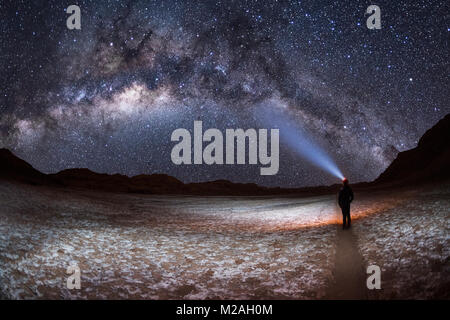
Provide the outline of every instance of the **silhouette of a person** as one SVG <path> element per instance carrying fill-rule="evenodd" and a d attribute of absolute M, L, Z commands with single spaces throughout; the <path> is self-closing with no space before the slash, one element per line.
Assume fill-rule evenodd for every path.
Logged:
<path fill-rule="evenodd" d="M 348 179 L 344 177 L 343 182 L 343 186 L 339 192 L 338 202 L 340 207 L 342 211 L 343 219 L 343 229 L 348 228 L 349 228 L 351 224 L 350 209 L 350 203 L 353 201 L 354 197 L 353 192 L 349 185 Z"/>

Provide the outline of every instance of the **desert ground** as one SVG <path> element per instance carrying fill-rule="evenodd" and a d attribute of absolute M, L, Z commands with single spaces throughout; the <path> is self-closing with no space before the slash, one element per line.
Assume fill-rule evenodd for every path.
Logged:
<path fill-rule="evenodd" d="M 163 196 L 130 194 L 119 194 L 23 185 L 0 181 L 0 296 L 9 299 L 307 299 L 409 299 L 450 298 L 450 183 L 431 188 L 391 190 L 356 193 L 352 209 L 353 224 L 350 230 L 341 230 L 341 215 L 336 204 L 336 194 L 301 198 L 292 196 L 234 197 Z M 366 286 L 366 268 L 374 263 L 382 269 L 380 290 L 368 290 Z M 81 289 L 68 289 L 66 268 L 76 264 L 81 270 Z"/>

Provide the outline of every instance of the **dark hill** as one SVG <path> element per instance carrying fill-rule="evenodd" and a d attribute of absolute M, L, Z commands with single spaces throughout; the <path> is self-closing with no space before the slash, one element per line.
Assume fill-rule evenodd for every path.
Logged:
<path fill-rule="evenodd" d="M 419 141 L 416 148 L 399 153 L 396 158 L 392 163 L 375 181 L 376 184 L 381 183 L 399 183 L 403 184 L 407 183 L 445 180 L 450 178 L 450 114 L 448 114 L 435 125 L 425 133 Z"/>
<path fill-rule="evenodd" d="M 37 185 L 47 184 L 52 183 L 51 179 L 46 175 L 33 168 L 32 166 L 25 161 L 15 156 L 12 152 L 7 149 L 0 149 L 0 178 L 26 183 Z"/>
<path fill-rule="evenodd" d="M 124 175 L 116 174 L 112 175 L 96 173 L 88 169 L 67 169 L 55 174 L 49 175 L 54 179 L 63 185 L 69 187 L 85 188 L 104 191 L 136 193 L 161 194 L 180 193 L 184 185 L 182 182 L 170 176 L 163 174 L 141 175 L 130 177 Z"/>

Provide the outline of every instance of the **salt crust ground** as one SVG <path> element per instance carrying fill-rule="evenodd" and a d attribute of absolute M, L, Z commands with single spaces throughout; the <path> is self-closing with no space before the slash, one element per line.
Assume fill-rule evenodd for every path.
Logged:
<path fill-rule="evenodd" d="M 14 299 L 99 299 L 110 298 L 163 299 L 224 299 L 277 298 L 300 299 L 323 298 L 333 278 L 336 237 L 336 226 L 339 216 L 334 195 L 307 198 L 275 197 L 213 197 L 151 196 L 48 189 L 0 182 L 0 283 L 3 296 Z M 412 192 L 393 194 L 376 193 L 363 195 L 355 202 L 353 231 L 358 239 L 358 245 L 366 264 L 379 264 L 383 270 L 383 290 L 370 294 L 371 298 L 427 297 L 441 296 L 449 279 L 449 188 L 432 192 L 419 198 Z M 81 290 L 67 290 L 65 268 L 76 263 L 81 269 Z"/>

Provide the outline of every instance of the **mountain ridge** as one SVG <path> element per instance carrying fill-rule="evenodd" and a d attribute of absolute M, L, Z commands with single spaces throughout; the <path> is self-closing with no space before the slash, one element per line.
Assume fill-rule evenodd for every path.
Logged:
<path fill-rule="evenodd" d="M 192 183 L 185 183 L 167 174 L 154 173 L 149 175 L 143 174 L 131 177 L 120 174 L 113 174 L 97 173 L 86 168 L 80 168 L 66 169 L 54 174 L 45 174 L 33 168 L 30 164 L 16 156 L 9 149 L 0 149 L 0 178 L 36 185 L 47 185 L 95 190 L 99 191 L 153 194 L 220 195 L 260 195 L 301 193 L 314 194 L 319 194 L 337 191 L 340 184 L 326 186 L 295 188 L 267 187 L 260 186 L 254 183 L 235 183 L 224 179 L 212 181 Z M 422 136 L 416 148 L 399 153 L 388 168 L 373 181 L 353 184 L 353 188 L 373 187 L 395 185 L 404 185 L 414 182 L 438 181 L 450 178 L 450 114 L 448 114 Z"/>
<path fill-rule="evenodd" d="M 444 180 L 450 178 L 450 114 L 448 114 L 431 128 L 427 130 L 419 140 L 417 147 L 399 153 L 393 161 L 379 177 L 374 180 L 374 184 L 381 183 L 389 183 L 404 184 L 413 182 L 434 181 Z"/>

